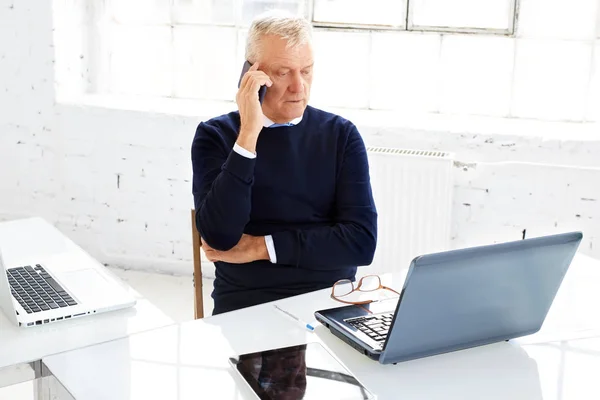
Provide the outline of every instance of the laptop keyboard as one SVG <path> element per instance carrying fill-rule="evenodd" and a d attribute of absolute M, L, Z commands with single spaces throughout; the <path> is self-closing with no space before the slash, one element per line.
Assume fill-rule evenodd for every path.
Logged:
<path fill-rule="evenodd" d="M 393 313 L 386 314 L 381 314 L 356 318 L 345 320 L 348 324 L 369 336 L 372 339 L 376 341 L 381 342 L 386 340 L 393 317 Z"/>
<path fill-rule="evenodd" d="M 55 279 L 51 277 L 43 267 L 38 264 L 34 267 L 29 266 L 13 268 L 7 270 L 8 279 L 12 295 L 24 309 L 28 314 L 76 305 L 77 303 L 62 287 Z"/>

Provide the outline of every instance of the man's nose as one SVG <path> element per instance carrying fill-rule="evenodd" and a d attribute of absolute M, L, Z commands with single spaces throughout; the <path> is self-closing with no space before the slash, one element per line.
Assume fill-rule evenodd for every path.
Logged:
<path fill-rule="evenodd" d="M 289 86 L 289 90 L 290 92 L 295 93 L 303 92 L 304 86 L 304 82 L 300 72 L 295 72 L 292 77 L 292 81 Z"/>

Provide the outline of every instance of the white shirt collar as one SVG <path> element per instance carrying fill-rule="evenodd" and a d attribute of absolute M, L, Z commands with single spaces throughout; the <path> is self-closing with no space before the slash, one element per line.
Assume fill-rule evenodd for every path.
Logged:
<path fill-rule="evenodd" d="M 275 123 L 265 116 L 263 114 L 263 126 L 265 127 L 269 127 Z M 302 116 L 299 117 L 294 119 L 288 122 L 292 125 L 296 125 L 302 120 Z"/>

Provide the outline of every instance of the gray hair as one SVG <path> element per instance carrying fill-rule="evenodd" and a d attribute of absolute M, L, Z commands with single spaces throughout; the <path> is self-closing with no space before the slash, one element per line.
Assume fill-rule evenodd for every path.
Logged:
<path fill-rule="evenodd" d="M 306 43 L 310 43 L 312 36 L 312 29 L 311 25 L 305 18 L 291 14 L 287 12 L 278 10 L 270 10 L 256 17 L 251 24 L 248 34 L 246 45 L 246 59 L 252 63 L 256 62 L 258 58 L 258 46 L 262 37 L 266 35 L 275 35 L 287 40 L 287 47 L 289 48 L 298 46 Z"/>

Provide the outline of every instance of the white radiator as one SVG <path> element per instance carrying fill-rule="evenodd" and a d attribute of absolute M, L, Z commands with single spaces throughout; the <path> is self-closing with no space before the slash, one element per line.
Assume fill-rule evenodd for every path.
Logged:
<path fill-rule="evenodd" d="M 371 182 L 378 215 L 378 242 L 374 260 L 369 268 L 359 268 L 359 275 L 397 271 L 408 267 L 413 257 L 424 254 L 449 249 L 453 186 L 453 166 L 454 154 L 445 152 L 411 150 L 376 147 L 367 147 L 370 169 Z"/>

